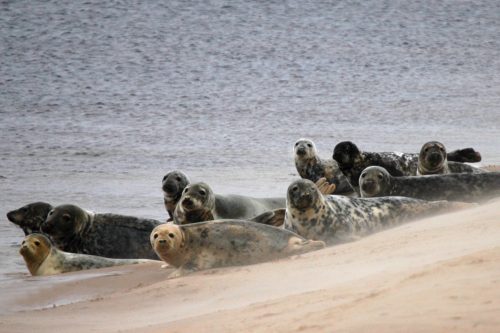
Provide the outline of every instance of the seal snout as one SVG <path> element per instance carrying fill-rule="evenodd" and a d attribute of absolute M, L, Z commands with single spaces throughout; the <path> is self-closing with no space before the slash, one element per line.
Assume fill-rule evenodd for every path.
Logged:
<path fill-rule="evenodd" d="M 365 181 L 364 179 L 361 185 L 362 190 L 368 193 L 371 193 L 375 191 L 377 184 L 375 180 L 371 179 L 366 179 Z"/>
<path fill-rule="evenodd" d="M 14 222 L 14 223 L 17 222 L 16 216 L 16 212 L 15 211 L 11 211 L 6 214 L 9 221 Z"/>
<path fill-rule="evenodd" d="M 194 201 L 189 197 L 185 197 L 182 202 L 182 206 L 189 209 L 189 208 L 193 208 L 194 206 Z"/>
<path fill-rule="evenodd" d="M 306 155 L 306 151 L 305 147 L 301 146 L 302 147 L 298 147 L 296 151 L 296 154 L 300 156 L 302 156 Z"/>
<path fill-rule="evenodd" d="M 434 152 L 428 155 L 428 162 L 433 165 L 437 165 L 441 163 L 443 161 L 443 157 L 442 156 L 439 152 Z"/>

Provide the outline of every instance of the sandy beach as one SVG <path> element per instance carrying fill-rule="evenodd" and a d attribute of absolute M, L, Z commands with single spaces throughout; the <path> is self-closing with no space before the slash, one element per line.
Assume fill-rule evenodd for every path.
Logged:
<path fill-rule="evenodd" d="M 469 331 L 498 332 L 500 304 L 500 199 L 475 208 L 413 222 L 366 237 L 357 241 L 286 259 L 257 265 L 209 270 L 174 279 L 166 279 L 171 269 L 161 269 L 157 263 L 66 274 L 54 277 L 27 278 L 36 288 L 8 288 L 10 292 L 2 291 L 2 309 L 5 313 L 0 318 L 1 332 L 56 332 L 70 329 L 74 332 L 244 332 L 332 332 L 405 331 L 420 332 Z"/>

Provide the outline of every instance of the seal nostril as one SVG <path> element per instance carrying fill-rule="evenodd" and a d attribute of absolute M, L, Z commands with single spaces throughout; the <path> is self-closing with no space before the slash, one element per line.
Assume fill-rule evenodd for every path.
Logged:
<path fill-rule="evenodd" d="M 160 241 L 159 239 L 159 243 L 164 244 L 162 243 L 166 243 L 166 240 L 165 239 L 161 239 Z"/>

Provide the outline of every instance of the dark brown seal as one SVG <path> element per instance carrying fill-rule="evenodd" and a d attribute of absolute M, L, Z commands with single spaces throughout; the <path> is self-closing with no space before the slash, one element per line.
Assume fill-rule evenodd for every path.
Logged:
<path fill-rule="evenodd" d="M 7 217 L 9 221 L 19 226 L 23 230 L 26 235 L 36 232 L 40 232 L 40 226 L 45 220 L 48 214 L 53 208 L 50 204 L 43 202 L 35 202 L 26 205 L 18 209 L 11 211 L 7 213 Z"/>

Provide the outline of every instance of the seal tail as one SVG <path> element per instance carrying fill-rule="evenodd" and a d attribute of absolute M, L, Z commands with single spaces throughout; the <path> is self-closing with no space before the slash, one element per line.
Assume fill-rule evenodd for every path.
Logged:
<path fill-rule="evenodd" d="M 478 206 L 478 204 L 477 203 L 457 202 L 450 201 L 446 201 L 442 200 L 444 201 L 436 201 L 429 203 L 434 207 L 436 207 L 439 211 L 444 213 L 447 212 L 452 212 L 465 209 L 474 208 Z"/>

